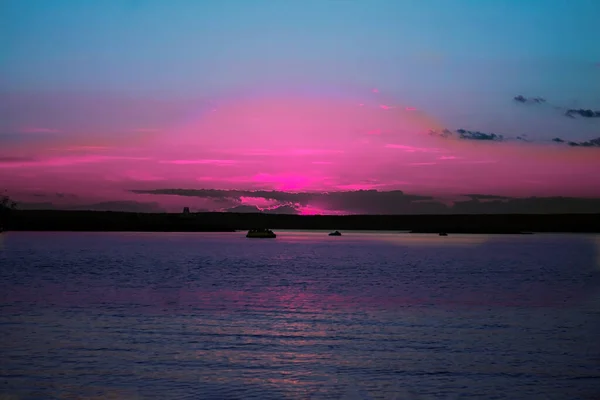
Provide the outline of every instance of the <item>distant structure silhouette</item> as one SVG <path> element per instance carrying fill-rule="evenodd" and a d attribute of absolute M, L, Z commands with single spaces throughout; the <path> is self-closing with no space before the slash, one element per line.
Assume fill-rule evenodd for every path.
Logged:
<path fill-rule="evenodd" d="M 189 214 L 190 212 L 189 207 L 184 207 L 183 210 L 183 214 Z"/>

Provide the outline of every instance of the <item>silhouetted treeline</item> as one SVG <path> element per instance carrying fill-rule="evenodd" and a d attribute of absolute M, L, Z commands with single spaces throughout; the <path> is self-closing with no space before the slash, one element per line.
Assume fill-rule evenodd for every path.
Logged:
<path fill-rule="evenodd" d="M 210 232 L 223 231 L 232 231 L 234 230 L 221 224 L 204 221 L 200 221 L 192 215 L 157 213 L 138 213 L 91 211 L 37 210 L 17 210 L 10 213 L 5 223 L 5 229 L 9 230 L 54 231 L 136 231 L 185 232 L 206 231 Z"/>
<path fill-rule="evenodd" d="M 477 215 L 370 215 L 330 216 L 308 216 L 252 213 L 195 213 L 189 214 L 143 213 L 77 211 L 39 210 L 20 210 L 11 212 L 4 225 L 9 230 L 84 231 L 178 231 L 187 232 L 248 230 L 255 228 L 286 229 L 369 230 L 397 230 L 430 233 L 444 232 L 453 233 L 508 233 L 531 232 L 600 232 L 600 214 L 535 214 L 529 215 L 519 214 L 501 215 L 495 214 Z"/>

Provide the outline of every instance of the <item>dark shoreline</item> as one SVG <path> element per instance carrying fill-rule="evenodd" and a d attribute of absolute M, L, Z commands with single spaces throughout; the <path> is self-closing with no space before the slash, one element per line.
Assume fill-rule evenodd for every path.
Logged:
<path fill-rule="evenodd" d="M 162 232 L 231 232 L 239 230 L 243 231 L 255 228 L 284 229 L 342 230 L 357 230 L 409 231 L 413 233 L 428 233 L 519 234 L 535 232 L 600 233 L 600 214 L 508 214 L 462 215 L 358 215 L 336 216 L 307 216 L 276 214 L 244 213 L 144 213 L 88 211 L 34 210 L 17 210 L 4 217 L 4 230 L 23 231 L 85 231 Z"/>

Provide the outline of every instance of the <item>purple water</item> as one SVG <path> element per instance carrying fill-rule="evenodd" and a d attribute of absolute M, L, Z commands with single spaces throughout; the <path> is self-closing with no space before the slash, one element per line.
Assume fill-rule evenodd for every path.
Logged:
<path fill-rule="evenodd" d="M 600 399 L 600 237 L 589 235 L 451 235 L 446 237 L 392 233 L 346 233 L 341 237 L 328 237 L 326 232 L 277 232 L 277 239 L 245 239 L 245 233 L 3 233 L 0 242 L 0 397 L 27 399 L 523 399 Z"/>

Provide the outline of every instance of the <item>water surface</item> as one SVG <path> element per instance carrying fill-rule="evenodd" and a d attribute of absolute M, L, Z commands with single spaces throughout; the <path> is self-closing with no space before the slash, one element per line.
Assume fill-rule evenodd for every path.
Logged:
<path fill-rule="evenodd" d="M 0 236 L 0 393 L 26 399 L 120 398 L 163 399 L 594 399 L 600 398 L 600 237 L 587 235 L 430 235 L 360 232 L 332 238 L 324 232 L 288 231 L 271 240 L 245 239 L 245 233 L 6 233 Z"/>

